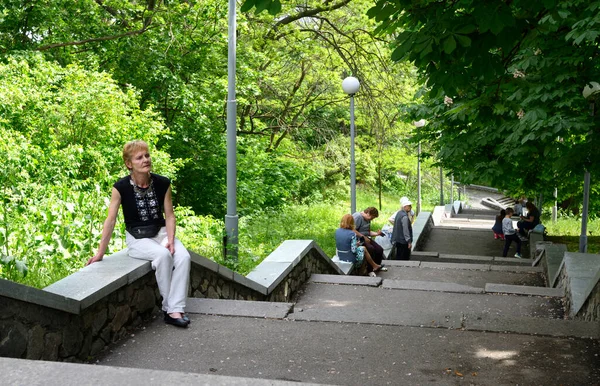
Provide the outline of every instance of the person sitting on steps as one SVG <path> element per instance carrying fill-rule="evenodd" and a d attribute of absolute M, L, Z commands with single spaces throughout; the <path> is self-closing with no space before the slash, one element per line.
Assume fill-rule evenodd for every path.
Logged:
<path fill-rule="evenodd" d="M 520 216 L 521 220 L 517 222 L 517 227 L 519 230 L 519 235 L 523 237 L 527 237 L 527 231 L 532 229 L 540 223 L 540 212 L 536 206 L 532 202 L 528 201 L 525 205 L 527 209 L 527 216 Z"/>
<path fill-rule="evenodd" d="M 506 214 L 504 219 L 502 221 L 502 227 L 505 238 L 505 243 L 503 251 L 503 257 L 507 257 L 508 251 L 512 242 L 515 241 L 517 245 L 515 257 L 521 258 L 521 241 L 516 232 L 513 226 L 512 218 L 511 218 L 514 213 L 513 209 L 509 207 L 505 209 Z"/>
<path fill-rule="evenodd" d="M 371 230 L 371 221 L 379 216 L 378 210 L 374 207 L 369 207 L 361 212 L 357 212 L 351 215 L 353 216 L 355 225 L 355 229 L 359 238 L 362 237 L 364 240 L 364 245 L 372 259 L 377 265 L 381 265 L 381 271 L 387 271 L 387 268 L 382 263 L 384 252 L 383 248 L 378 243 L 371 239 L 371 237 L 382 235 L 382 231 L 375 232 Z M 368 271 L 371 272 L 371 267 L 368 265 Z"/>
<path fill-rule="evenodd" d="M 338 258 L 342 261 L 350 262 L 354 264 L 354 269 L 359 271 L 365 260 L 371 268 L 371 272 L 369 272 L 369 276 L 376 276 L 375 272 L 381 269 L 381 266 L 374 262 L 365 246 L 360 246 L 359 236 L 355 229 L 355 225 L 353 216 L 349 214 L 345 214 L 341 219 L 340 226 L 335 232 L 336 252 Z"/>

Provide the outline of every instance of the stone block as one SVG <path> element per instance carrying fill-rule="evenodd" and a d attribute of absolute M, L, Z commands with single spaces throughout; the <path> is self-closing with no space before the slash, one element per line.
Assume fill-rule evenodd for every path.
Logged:
<path fill-rule="evenodd" d="M 546 259 L 547 273 L 548 285 L 555 288 L 559 272 L 559 269 L 562 263 L 564 256 L 565 252 L 567 252 L 567 247 L 563 244 L 554 244 L 550 245 L 544 245 L 544 254 Z"/>
<path fill-rule="evenodd" d="M 111 323 L 113 331 L 117 331 L 121 329 L 126 323 L 129 319 L 131 315 L 131 308 L 127 305 L 124 305 L 117 307 L 115 315 Z"/>
<path fill-rule="evenodd" d="M 9 320 L 0 322 L 0 357 L 7 357 L 20 358 L 25 355 L 27 348 L 28 331 L 20 322 Z"/>
<path fill-rule="evenodd" d="M 89 360 L 90 358 L 90 351 L 92 343 L 93 338 L 91 334 L 85 334 L 81 349 L 79 353 L 78 354 L 78 358 L 81 360 Z"/>
<path fill-rule="evenodd" d="M 91 344 L 90 355 L 91 357 L 95 357 L 98 354 L 104 349 L 105 345 L 105 344 L 102 339 L 97 339 Z"/>
<path fill-rule="evenodd" d="M 55 332 L 49 332 L 45 335 L 44 342 L 44 351 L 42 356 L 42 360 L 53 361 L 58 360 L 58 350 L 60 346 L 62 339 L 62 334 Z"/>
<path fill-rule="evenodd" d="M 151 309 L 156 305 L 157 301 L 154 295 L 154 290 L 147 286 L 137 291 L 133 301 L 132 300 L 131 306 L 141 312 L 147 311 Z"/>
<path fill-rule="evenodd" d="M 101 309 L 96 312 L 88 314 L 92 317 L 91 329 L 92 327 L 92 336 L 96 336 L 100 330 L 104 327 L 108 319 L 108 313 L 107 309 Z"/>
<path fill-rule="evenodd" d="M 35 288 L 3 279 L 0 279 L 0 297 L 4 296 L 9 298 L 39 305 L 75 314 L 80 313 L 80 302 L 76 300 L 66 297 L 63 295 L 59 295 Z M 9 313 L 15 312 L 9 308 L 6 313 L 2 313 L 1 318 L 7 317 Z"/>
<path fill-rule="evenodd" d="M 60 349 L 60 357 L 64 358 L 74 356 L 80 351 L 83 340 L 83 335 L 77 326 L 73 325 L 69 325 L 64 328 L 62 334 L 62 343 Z"/>
<path fill-rule="evenodd" d="M 27 352 L 26 359 L 30 359 L 35 360 L 41 359 L 44 349 L 44 338 L 46 331 L 44 328 L 38 325 L 33 325 L 28 333 Z"/>
<path fill-rule="evenodd" d="M 190 254 L 191 261 L 192 265 L 192 270 L 198 269 L 197 268 L 193 266 L 195 265 L 202 268 L 203 269 L 207 269 L 213 272 L 217 272 L 218 270 L 219 264 L 205 257 L 201 256 L 194 252 L 187 250 Z"/>

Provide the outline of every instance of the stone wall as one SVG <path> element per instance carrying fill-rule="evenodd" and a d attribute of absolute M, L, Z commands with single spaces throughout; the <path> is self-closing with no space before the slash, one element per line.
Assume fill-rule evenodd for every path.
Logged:
<path fill-rule="evenodd" d="M 595 321 L 600 322 L 600 281 L 598 281 L 595 286 L 590 295 L 582 307 L 576 318 L 587 321 Z"/>
<path fill-rule="evenodd" d="M 153 271 L 134 282 L 117 290 L 105 298 L 77 314 L 5 296 L 0 296 L 0 356 L 55 361 L 88 361 L 108 345 L 117 341 L 124 337 L 128 330 L 141 324 L 152 317 L 159 310 L 160 300 Z M 24 291 L 32 291 L 29 287 Z"/>
<path fill-rule="evenodd" d="M 244 277 L 203 257 L 191 253 L 192 257 L 192 261 L 190 273 L 190 289 L 189 293 L 190 297 L 220 299 L 247 300 L 258 301 L 265 300 L 267 290 L 259 288 L 252 288 L 248 280 Z"/>
<path fill-rule="evenodd" d="M 337 274 L 336 270 L 322 258 L 316 250 L 312 249 L 304 257 L 292 270 L 276 287 L 265 299 L 269 301 L 280 302 L 288 302 L 292 301 L 298 291 L 310 278 L 311 274 Z"/>
<path fill-rule="evenodd" d="M 570 289 L 570 286 L 569 279 L 566 273 L 566 271 L 563 266 L 559 273 L 556 283 L 556 288 L 563 288 L 565 291 L 566 297 L 565 295 L 564 302 L 565 309 L 567 312 L 571 309 L 572 303 L 571 297 L 569 293 Z"/>
<path fill-rule="evenodd" d="M 413 251 L 417 251 L 421 250 L 424 245 L 431 230 L 435 226 L 432 214 L 429 212 L 423 212 L 418 215 L 413 227 L 414 244 L 412 248 Z"/>

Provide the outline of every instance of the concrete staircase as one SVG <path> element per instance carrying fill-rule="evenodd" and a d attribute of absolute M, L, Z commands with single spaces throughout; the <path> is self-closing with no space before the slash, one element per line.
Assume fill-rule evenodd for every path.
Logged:
<path fill-rule="evenodd" d="M 374 277 L 314 275 L 292 303 L 241 302 L 228 300 L 192 299 L 189 309 L 193 323 L 188 330 L 178 330 L 158 320 L 100 358 L 99 365 L 155 369 L 294 382 L 347 385 L 471 384 L 476 385 L 600 384 L 600 327 L 598 323 L 566 320 L 563 290 L 545 287 L 546 279 L 542 268 L 531 266 L 532 259 L 501 258 L 502 241 L 494 240 L 491 231 L 440 226 L 431 231 L 422 251 L 414 253 L 411 261 L 386 261 L 389 270 Z"/>

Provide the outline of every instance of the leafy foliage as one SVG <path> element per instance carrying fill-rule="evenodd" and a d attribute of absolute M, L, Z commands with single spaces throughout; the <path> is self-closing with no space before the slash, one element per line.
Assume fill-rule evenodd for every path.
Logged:
<path fill-rule="evenodd" d="M 598 117 L 589 118 L 588 105 L 580 93 L 586 83 L 600 79 L 600 67 L 598 59 L 599 27 L 599 3 L 579 0 L 561 1 L 537 1 L 486 2 L 467 0 L 449 2 L 404 0 L 392 2 L 380 0 L 369 11 L 369 15 L 379 22 L 378 31 L 395 36 L 396 46 L 391 58 L 400 61 L 409 61 L 415 64 L 424 87 L 425 103 L 408 111 L 410 117 L 427 117 L 429 122 L 416 138 L 433 143 L 433 153 L 448 172 L 452 172 L 465 182 L 473 181 L 487 183 L 510 192 L 549 196 L 556 186 L 564 199 L 578 194 L 584 168 L 598 176 L 598 153 L 592 149 L 599 138 Z"/>
<path fill-rule="evenodd" d="M 106 212 L 108 195 L 115 180 L 127 172 L 122 166 L 120 150 L 124 142 L 132 138 L 144 138 L 154 144 L 166 131 L 157 114 L 149 110 L 140 110 L 133 90 L 121 91 L 107 74 L 88 71 L 74 65 L 64 68 L 54 63 L 46 61 L 39 55 L 9 56 L 6 64 L 0 64 L 0 135 L 3 139 L 0 143 L 0 215 L 0 247 L 2 263 L 2 276 L 13 278 L 27 269 L 29 273 L 24 279 L 29 284 L 43 286 L 81 267 L 98 243 L 103 219 Z M 175 167 L 165 152 L 154 151 L 156 169 L 169 176 L 174 177 Z M 115 231 L 115 240 L 110 250 L 122 249 L 124 230 L 120 228 Z"/>

